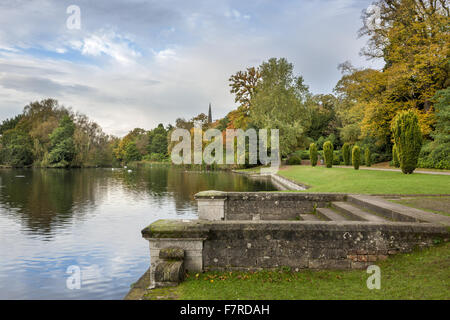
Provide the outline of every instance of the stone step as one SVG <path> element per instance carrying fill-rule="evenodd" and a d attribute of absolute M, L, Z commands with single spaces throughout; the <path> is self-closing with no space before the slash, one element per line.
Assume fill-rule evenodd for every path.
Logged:
<path fill-rule="evenodd" d="M 348 216 L 353 220 L 362 221 L 385 222 L 388 220 L 381 217 L 363 210 L 347 202 L 333 202 L 331 203 L 332 207 Z"/>
<path fill-rule="evenodd" d="M 324 219 L 324 220 L 333 221 L 347 221 L 348 219 L 335 211 L 329 208 L 317 208 L 316 211 L 318 216 Z"/>
<path fill-rule="evenodd" d="M 392 209 L 389 202 L 382 200 L 372 196 L 368 197 L 361 195 L 348 195 L 348 201 L 357 205 L 362 208 L 368 209 L 389 219 L 394 221 L 409 222 L 420 222 L 422 221 L 413 216 L 403 214 Z"/>
<path fill-rule="evenodd" d="M 356 195 L 348 195 L 348 202 L 354 203 L 360 207 L 365 208 L 394 221 L 407 222 L 424 222 L 441 224 L 445 226 L 450 226 L 450 217 L 405 206 L 387 201 L 381 198 L 372 196 Z"/>
<path fill-rule="evenodd" d="M 321 220 L 317 215 L 313 214 L 300 214 L 300 218 L 304 221 L 321 221 Z"/>

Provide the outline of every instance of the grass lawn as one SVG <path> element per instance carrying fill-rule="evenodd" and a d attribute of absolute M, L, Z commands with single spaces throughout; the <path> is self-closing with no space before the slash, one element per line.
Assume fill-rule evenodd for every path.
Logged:
<path fill-rule="evenodd" d="M 336 271 L 322 271 L 302 270 L 298 272 L 283 271 L 239 272 L 211 272 L 195 274 L 190 274 L 186 280 L 177 287 L 155 289 L 147 292 L 146 299 L 159 299 L 163 298 L 176 299 L 227 299 L 231 300 L 258 299 L 267 299 L 271 300 L 282 299 L 446 299 L 450 299 L 450 243 L 446 243 L 424 250 L 417 251 L 409 254 L 402 254 L 391 257 L 387 260 L 375 263 L 381 268 L 381 290 L 369 290 L 366 285 L 367 279 L 370 275 L 364 270 Z"/>
<path fill-rule="evenodd" d="M 383 171 L 361 170 L 355 170 L 352 168 L 334 168 L 303 166 L 288 166 L 283 168 L 277 173 L 280 175 L 307 185 L 311 187 L 305 192 L 334 192 L 351 193 L 374 194 L 450 194 L 450 176 L 425 174 L 415 173 L 408 175 L 398 172 Z"/>

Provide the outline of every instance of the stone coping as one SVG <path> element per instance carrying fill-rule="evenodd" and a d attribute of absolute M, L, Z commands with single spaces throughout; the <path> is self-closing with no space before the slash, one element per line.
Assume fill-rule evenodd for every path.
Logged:
<path fill-rule="evenodd" d="M 190 220 L 160 219 L 153 223 L 148 226 L 141 231 L 143 237 L 147 239 L 152 238 L 181 238 L 185 239 L 204 238 L 208 235 L 209 229 L 205 223 L 205 221 L 199 220 Z"/>
<path fill-rule="evenodd" d="M 197 199 L 226 199 L 228 195 L 228 192 L 219 191 L 213 190 L 209 190 L 205 191 L 202 191 L 194 195 L 194 198 Z"/>
<path fill-rule="evenodd" d="M 326 197 L 334 201 L 345 199 L 350 194 L 344 193 L 318 193 L 296 192 L 282 192 L 278 191 L 260 192 L 226 192 L 211 190 L 213 191 L 204 191 L 197 193 L 194 197 L 196 200 L 201 199 L 235 199 L 239 198 L 244 200 L 265 198 L 266 199 L 281 198 L 284 200 L 313 200 Z"/>
<path fill-rule="evenodd" d="M 248 221 L 235 221 L 231 220 L 223 221 L 191 220 L 159 220 L 142 230 L 143 237 L 147 239 L 162 238 L 180 238 L 184 239 L 201 238 L 207 239 L 214 230 L 221 231 L 234 231 L 239 230 L 243 232 L 262 231 L 324 231 L 387 231 L 431 233 L 441 233 L 448 234 L 450 229 L 439 224 L 427 223 L 403 222 L 389 222 L 347 221 L 290 221 L 270 220 Z"/>

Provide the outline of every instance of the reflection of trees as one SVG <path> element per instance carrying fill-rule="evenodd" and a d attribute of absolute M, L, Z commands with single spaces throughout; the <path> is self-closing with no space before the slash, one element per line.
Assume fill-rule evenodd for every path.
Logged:
<path fill-rule="evenodd" d="M 113 190 L 120 190 L 125 192 L 123 201 L 140 201 L 151 198 L 152 202 L 162 207 L 173 201 L 177 212 L 183 212 L 195 206 L 194 195 L 198 192 L 206 190 L 237 191 L 253 191 L 274 190 L 269 181 L 257 181 L 249 180 L 246 176 L 224 172 L 199 172 L 187 171 L 183 169 L 164 166 L 154 166 L 150 168 L 143 168 L 129 172 L 125 170 L 89 169 L 73 169 L 69 170 L 53 169 L 19 170 L 0 170 L 0 206 L 7 215 L 19 215 L 22 223 L 26 225 L 28 230 L 47 235 L 51 235 L 54 228 L 67 226 L 75 219 L 81 218 L 89 212 L 93 212 L 98 203 Z"/>
<path fill-rule="evenodd" d="M 152 167 L 145 167 L 129 172 L 126 170 L 117 170 L 113 172 L 114 179 L 120 182 L 123 187 L 131 197 L 138 201 L 151 195 L 153 201 L 161 206 L 173 199 L 175 203 L 176 211 L 178 212 L 187 210 L 196 205 L 194 199 L 194 195 L 200 191 L 209 190 L 232 191 L 258 191 L 275 190 L 272 184 L 267 180 L 258 180 L 248 179 L 246 176 L 222 171 L 205 172 L 197 171 L 191 171 L 181 168 L 162 165 L 152 165 Z"/>
<path fill-rule="evenodd" d="M 42 170 L 2 170 L 0 173 L 2 181 L 2 187 L 0 190 L 0 196 L 3 206 L 12 214 L 20 213 L 22 223 L 27 224 L 27 229 L 46 234 L 50 234 L 53 227 L 66 225 L 73 219 L 74 207 L 76 207 L 76 212 L 82 215 L 86 212 L 86 206 L 94 205 L 96 199 L 99 195 L 97 191 L 99 185 L 103 180 L 97 175 L 92 173 L 93 170 L 88 169 L 84 170 Z"/>
<path fill-rule="evenodd" d="M 197 192 L 208 190 L 231 191 L 262 191 L 275 190 L 271 183 L 269 181 L 259 180 L 249 180 L 246 176 L 238 174 L 232 174 L 228 172 L 220 171 L 206 172 L 188 171 L 181 169 L 173 169 L 169 171 L 167 191 L 172 193 L 171 194 L 174 199 L 177 212 L 185 209 L 187 205 L 191 206 L 196 204 L 194 200 L 194 196 Z"/>
<path fill-rule="evenodd" d="M 169 167 L 156 165 L 151 168 L 145 168 L 134 170 L 131 173 L 126 170 L 117 170 L 112 173 L 112 176 L 115 181 L 120 181 L 121 185 L 130 197 L 134 198 L 134 200 L 138 201 L 144 198 L 152 197 L 152 200 L 159 205 L 163 205 L 168 196 L 167 193 L 167 178 L 169 170 Z"/>

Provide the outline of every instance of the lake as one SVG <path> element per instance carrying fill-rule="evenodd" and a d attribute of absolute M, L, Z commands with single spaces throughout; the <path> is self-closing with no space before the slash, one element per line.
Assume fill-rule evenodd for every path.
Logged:
<path fill-rule="evenodd" d="M 269 181 L 251 180 L 247 176 L 225 172 L 197 172 L 157 165 L 132 171 L 115 169 L 74 169 L 70 170 L 54 169 L 0 169 L 0 299 L 122 299 L 136 280 L 146 271 L 150 263 L 148 242 L 141 237 L 140 231 L 149 224 L 161 218 L 174 219 L 178 218 L 189 219 L 196 218 L 196 203 L 193 198 L 195 193 L 205 190 L 238 191 L 267 191 L 276 189 Z M 67 269 L 73 265 L 81 271 L 81 289 L 69 289 L 66 283 L 72 275 Z"/>

